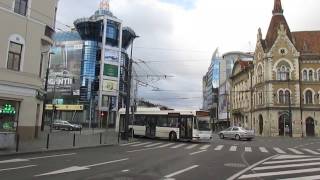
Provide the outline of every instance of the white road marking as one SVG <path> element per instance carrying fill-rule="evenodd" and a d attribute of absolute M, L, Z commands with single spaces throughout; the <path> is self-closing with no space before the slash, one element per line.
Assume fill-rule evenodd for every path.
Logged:
<path fill-rule="evenodd" d="M 40 159 L 51 158 L 55 157 L 68 156 L 74 155 L 77 153 L 70 153 L 66 154 L 59 154 L 47 156 L 33 157 L 22 159 L 12 159 L 0 161 L 0 164 L 9 163 L 24 162 L 26 162 L 32 160 Z"/>
<path fill-rule="evenodd" d="M 259 165 L 273 158 L 278 156 L 279 155 L 275 155 L 270 157 L 269 157 L 254 164 L 246 168 L 235 174 L 227 179 L 228 180 L 234 180 L 238 178 L 240 176 L 246 172 Z"/>
<path fill-rule="evenodd" d="M 0 172 L 4 171 L 8 171 L 13 170 L 27 168 L 36 166 L 38 165 L 25 165 L 27 166 L 14 167 L 12 168 L 0 169 Z"/>
<path fill-rule="evenodd" d="M 142 143 L 131 145 L 133 147 L 141 146 L 153 143 L 151 142 L 144 142 L 146 143 Z"/>
<path fill-rule="evenodd" d="M 122 159 L 111 161 L 100 163 L 84 166 L 74 166 L 59 170 L 37 175 L 35 175 L 35 177 L 44 176 L 59 174 L 67 173 L 72 172 L 85 170 L 89 170 L 91 166 L 92 167 L 99 166 L 103 165 L 108 164 L 119 162 L 126 161 L 129 159 L 127 158 L 123 159 Z"/>
<path fill-rule="evenodd" d="M 164 143 L 154 143 L 156 144 L 152 144 L 144 146 L 145 147 L 151 147 L 163 144 Z"/>
<path fill-rule="evenodd" d="M 268 153 L 268 150 L 264 147 L 259 147 L 259 150 L 264 153 Z"/>
<path fill-rule="evenodd" d="M 302 149 L 305 151 L 310 153 L 314 155 L 319 155 L 320 153 L 317 152 L 309 149 Z"/>
<path fill-rule="evenodd" d="M 136 142 L 129 143 L 123 144 L 119 145 L 121 146 L 127 146 L 137 144 L 141 142 L 138 141 Z"/>
<path fill-rule="evenodd" d="M 245 147 L 245 152 L 252 152 L 252 148 L 250 147 Z"/>
<path fill-rule="evenodd" d="M 229 150 L 230 151 L 236 151 L 237 150 L 237 146 L 231 146 Z"/>
<path fill-rule="evenodd" d="M 253 169 L 254 171 L 259 170 L 266 170 L 273 169 L 288 168 L 294 167 L 309 166 L 320 165 L 320 162 L 315 162 L 313 163 L 307 163 L 297 164 L 293 164 L 277 165 L 268 166 L 258 167 Z"/>
<path fill-rule="evenodd" d="M 173 173 L 166 175 L 165 178 L 170 178 L 183 173 L 187 171 L 189 171 L 195 168 L 199 167 L 199 165 L 193 165 L 193 166 L 183 169 Z"/>
<path fill-rule="evenodd" d="M 280 179 L 281 180 L 313 180 L 320 179 L 320 175 L 316 175 L 314 176 L 310 176 L 300 177 L 294 178 Z"/>
<path fill-rule="evenodd" d="M 277 147 L 272 148 L 278 153 L 281 154 L 286 154 L 286 152 L 285 152 L 281 149 Z"/>
<path fill-rule="evenodd" d="M 305 169 L 295 170 L 281 171 L 271 172 L 261 173 L 251 174 L 243 175 L 238 179 L 244 179 L 260 177 L 276 176 L 291 174 L 307 173 L 320 171 L 320 168 L 313 168 L 309 169 Z"/>
<path fill-rule="evenodd" d="M 128 170 L 123 170 L 120 172 L 129 172 L 131 170 L 126 169 Z"/>
<path fill-rule="evenodd" d="M 189 155 L 193 155 L 197 154 L 208 151 L 206 150 L 202 150 L 200 151 L 194 152 L 189 154 Z"/>
<path fill-rule="evenodd" d="M 201 150 L 205 150 L 209 148 L 211 145 L 202 145 L 204 146 L 200 147 Z"/>
<path fill-rule="evenodd" d="M 184 149 L 191 149 L 197 146 L 198 146 L 198 144 L 194 144 L 189 146 L 188 146 Z"/>
<path fill-rule="evenodd" d="M 301 159 L 287 160 L 277 161 L 273 161 L 262 163 L 265 164 L 274 164 L 289 163 L 299 162 L 310 161 L 316 161 L 320 160 L 320 158 L 309 158 L 305 159 Z"/>
<path fill-rule="evenodd" d="M 289 148 L 287 149 L 296 154 L 305 154 L 297 150 L 292 148 Z"/>
<path fill-rule="evenodd" d="M 175 143 L 169 143 L 167 144 L 165 144 L 158 147 L 160 148 L 167 147 L 173 145 Z"/>
<path fill-rule="evenodd" d="M 162 147 L 150 147 L 152 148 L 148 148 L 133 150 L 127 151 L 128 153 L 137 152 L 151 150 L 155 149 L 159 149 Z"/>
<path fill-rule="evenodd" d="M 171 148 L 175 149 L 183 146 L 186 144 L 178 144 L 178 145 L 171 147 Z"/>
<path fill-rule="evenodd" d="M 221 149 L 225 146 L 223 145 L 218 145 L 214 150 L 218 151 L 223 150 Z"/>
<path fill-rule="evenodd" d="M 292 159 L 307 158 L 311 156 L 301 155 L 281 155 L 275 158 L 272 159 L 276 159 L 279 160 L 286 159 Z"/>

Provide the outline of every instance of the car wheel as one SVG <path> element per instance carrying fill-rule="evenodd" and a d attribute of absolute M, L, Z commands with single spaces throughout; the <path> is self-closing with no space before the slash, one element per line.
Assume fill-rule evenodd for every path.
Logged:
<path fill-rule="evenodd" d="M 236 140 L 241 140 L 240 136 L 237 134 L 235 137 Z"/>
<path fill-rule="evenodd" d="M 224 139 L 224 135 L 222 133 L 219 135 L 220 139 Z"/>
<path fill-rule="evenodd" d="M 169 140 L 172 141 L 176 141 L 177 140 L 177 136 L 175 132 L 171 132 L 169 135 Z"/>

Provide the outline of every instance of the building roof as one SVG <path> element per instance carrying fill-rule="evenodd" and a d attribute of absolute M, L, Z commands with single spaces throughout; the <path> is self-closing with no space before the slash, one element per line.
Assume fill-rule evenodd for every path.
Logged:
<path fill-rule="evenodd" d="M 303 53 L 314 54 L 319 54 L 320 56 L 320 31 L 302 31 L 300 32 L 292 32 L 292 34 L 295 44 L 295 46 L 299 52 Z"/>

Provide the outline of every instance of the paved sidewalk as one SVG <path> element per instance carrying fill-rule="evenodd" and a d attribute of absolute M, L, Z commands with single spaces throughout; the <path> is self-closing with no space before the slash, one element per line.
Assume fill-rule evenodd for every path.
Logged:
<path fill-rule="evenodd" d="M 121 141 L 120 138 L 118 143 L 118 133 L 113 130 L 115 129 L 84 129 L 80 132 L 81 131 L 66 131 L 54 130 L 50 133 L 49 129 L 45 129 L 45 131 L 40 133 L 38 138 L 34 140 L 30 141 L 20 141 L 18 148 L 18 153 L 23 153 L 45 151 L 52 150 L 69 149 L 76 148 L 91 147 L 103 145 L 113 145 L 125 143 L 128 141 Z M 0 155 L 4 155 L 16 153 L 16 144 L 8 148 L 0 150 Z"/>

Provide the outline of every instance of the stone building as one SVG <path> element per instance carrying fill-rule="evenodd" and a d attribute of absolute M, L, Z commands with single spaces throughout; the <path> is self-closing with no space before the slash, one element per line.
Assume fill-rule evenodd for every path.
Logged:
<path fill-rule="evenodd" d="M 290 136 L 294 137 L 309 136 L 320 136 L 320 131 L 319 120 L 320 113 L 320 31 L 311 31 L 295 32 L 291 31 L 283 13 L 281 0 L 275 0 L 274 3 L 273 15 L 265 39 L 263 39 L 261 29 L 258 30 L 257 42 L 253 64 L 252 77 L 252 86 L 250 87 L 252 94 L 251 98 L 252 104 L 251 108 L 252 115 L 248 116 L 250 122 L 258 135 L 269 136 Z M 235 99 L 240 102 L 243 100 Z"/>
<path fill-rule="evenodd" d="M 0 132 L 17 132 L 21 139 L 31 139 L 37 136 L 41 123 L 41 118 L 43 106 L 43 98 L 44 93 L 43 86 L 43 80 L 45 76 L 45 71 L 49 55 L 49 51 L 50 47 L 53 43 L 52 36 L 54 32 L 57 7 L 58 0 L 1 0 L 0 5 L 0 21 L 2 25 L 0 33 Z"/>

